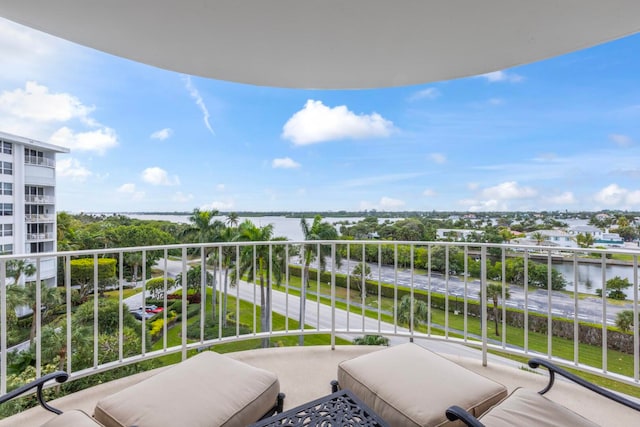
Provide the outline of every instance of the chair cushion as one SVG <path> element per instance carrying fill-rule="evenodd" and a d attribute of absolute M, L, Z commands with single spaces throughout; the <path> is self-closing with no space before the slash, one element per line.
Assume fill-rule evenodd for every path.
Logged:
<path fill-rule="evenodd" d="M 71 410 L 63 413 L 63 414 L 55 416 L 40 427 L 100 427 L 100 424 L 92 417 L 80 410 Z"/>
<path fill-rule="evenodd" d="M 487 427 L 534 426 L 539 427 L 597 427 L 597 424 L 554 402 L 534 391 L 520 388 L 513 392 L 508 398 L 485 414 L 479 419 Z"/>
<path fill-rule="evenodd" d="M 502 385 L 475 373 L 415 344 L 404 344 L 371 353 L 340 363 L 338 369 L 338 380 L 341 387 L 349 389 L 391 425 L 402 426 L 438 426 L 450 424 L 445 415 L 446 408 L 456 403 L 477 417 L 508 395 L 506 388 Z"/>
<path fill-rule="evenodd" d="M 210 351 L 206 351 L 126 389 L 99 401 L 95 409 L 95 418 L 107 427 L 135 426 L 140 427 L 156 427 L 180 425 L 194 427 L 215 426 L 234 427 L 245 426 L 258 420 L 275 405 L 280 387 L 276 375 L 267 371 Z"/>

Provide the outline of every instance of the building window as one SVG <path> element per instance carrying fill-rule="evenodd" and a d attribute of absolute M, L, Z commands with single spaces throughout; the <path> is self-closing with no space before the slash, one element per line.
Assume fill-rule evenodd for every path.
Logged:
<path fill-rule="evenodd" d="M 3 141 L 2 145 L 2 149 L 3 153 L 8 154 L 12 154 L 12 143 L 5 141 Z"/>
<path fill-rule="evenodd" d="M 12 216 L 13 214 L 13 204 L 11 203 L 6 203 L 2 204 L 2 215 L 7 216 Z"/>
<path fill-rule="evenodd" d="M 0 194 L 9 195 L 13 195 L 13 184 L 11 183 L 1 183 L 0 186 Z"/>
<path fill-rule="evenodd" d="M 12 175 L 13 173 L 12 163 L 10 162 L 2 162 L 2 172 L 3 174 Z"/>
<path fill-rule="evenodd" d="M 4 224 L 2 227 L 2 235 L 6 237 L 7 236 L 13 236 L 13 224 Z"/>
<path fill-rule="evenodd" d="M 1 254 L 6 255 L 12 254 L 13 250 L 13 244 L 8 244 L 4 245 L 0 245 L 0 250 Z"/>

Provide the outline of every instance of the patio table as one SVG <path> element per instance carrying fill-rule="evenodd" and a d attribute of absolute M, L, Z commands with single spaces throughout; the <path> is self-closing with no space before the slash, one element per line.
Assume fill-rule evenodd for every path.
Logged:
<path fill-rule="evenodd" d="M 254 423 L 250 427 L 281 426 L 337 426 L 346 425 L 390 427 L 390 426 L 348 389 L 343 389 L 320 398 Z"/>

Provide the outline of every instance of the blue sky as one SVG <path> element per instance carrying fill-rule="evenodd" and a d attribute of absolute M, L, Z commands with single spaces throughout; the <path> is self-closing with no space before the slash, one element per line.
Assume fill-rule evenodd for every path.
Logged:
<path fill-rule="evenodd" d="M 640 210 L 640 34 L 545 61 L 475 77 L 402 88 L 349 91 L 327 91 L 266 88 L 199 78 L 154 68 L 85 48 L 0 19 L 0 54 L 3 63 L 0 78 L 0 130 L 68 147 L 72 153 L 58 156 L 58 209 L 73 212 L 134 211 L 189 211 L 196 207 L 226 211 L 321 210 L 447 210 L 470 211 L 503 210 L 586 210 L 617 209 Z"/>

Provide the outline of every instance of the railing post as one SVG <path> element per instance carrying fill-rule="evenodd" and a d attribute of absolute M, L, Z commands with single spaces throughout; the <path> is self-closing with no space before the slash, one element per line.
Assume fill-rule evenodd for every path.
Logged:
<path fill-rule="evenodd" d="M 6 269 L 6 261 L 2 261 L 0 264 L 0 395 L 6 394 L 7 390 L 7 330 L 7 316 Z"/>
<path fill-rule="evenodd" d="M 181 283 L 182 289 L 182 307 L 181 336 L 181 340 L 182 352 L 181 350 L 182 361 L 187 360 L 187 324 L 188 320 L 187 305 L 187 249 L 185 246 L 182 250 L 182 273 L 181 277 L 182 279 Z"/>
<path fill-rule="evenodd" d="M 481 317 L 480 315 L 482 331 L 481 329 L 482 345 L 482 365 L 486 367 L 487 365 L 487 324 L 488 320 L 487 313 L 487 272 L 486 270 L 487 254 L 486 246 L 481 246 L 481 251 Z"/>
<path fill-rule="evenodd" d="M 332 270 L 331 273 L 331 349 L 335 350 L 336 324 L 336 259 L 336 245 L 334 242 L 331 247 Z"/>

